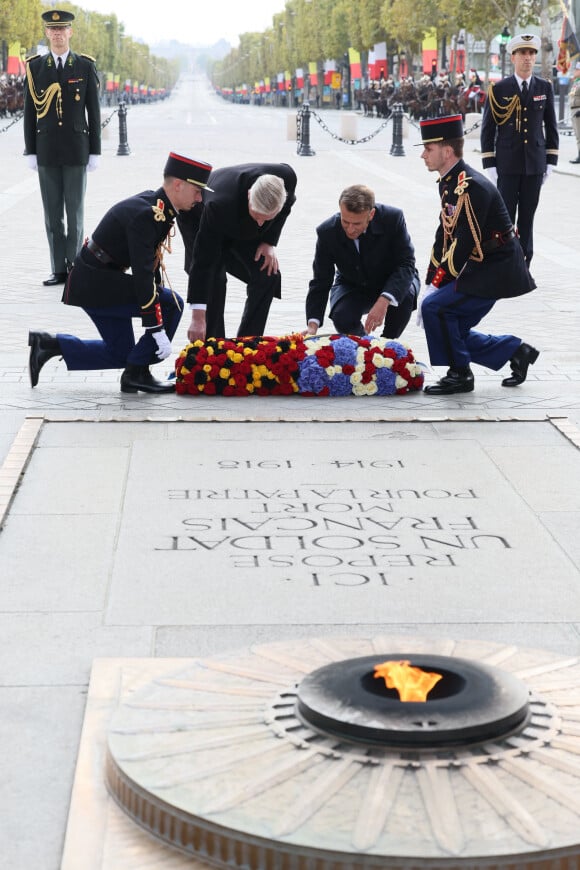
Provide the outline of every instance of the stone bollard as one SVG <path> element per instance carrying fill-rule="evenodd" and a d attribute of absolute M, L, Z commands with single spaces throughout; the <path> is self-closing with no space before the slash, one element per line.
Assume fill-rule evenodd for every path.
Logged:
<path fill-rule="evenodd" d="M 297 118 L 295 113 L 288 112 L 286 116 L 287 126 L 287 140 L 292 141 L 296 141 L 297 137 Z"/>
<path fill-rule="evenodd" d="M 119 143 L 117 152 L 117 156 L 126 156 L 131 154 L 127 139 L 127 108 L 124 100 L 120 102 L 118 111 L 119 117 Z"/>
<path fill-rule="evenodd" d="M 298 142 L 297 149 L 298 156 L 312 156 L 316 153 L 310 148 L 310 111 L 308 102 L 304 102 L 298 113 L 297 120 L 297 138 Z"/>
<path fill-rule="evenodd" d="M 357 140 L 357 116 L 353 113 L 345 112 L 341 114 L 340 122 L 341 138 L 349 140 Z"/>
<path fill-rule="evenodd" d="M 393 107 L 393 114 L 392 118 L 393 126 L 392 145 L 390 151 L 391 156 L 405 156 L 405 154 L 402 142 L 403 134 L 403 105 L 400 103 L 395 103 Z"/>

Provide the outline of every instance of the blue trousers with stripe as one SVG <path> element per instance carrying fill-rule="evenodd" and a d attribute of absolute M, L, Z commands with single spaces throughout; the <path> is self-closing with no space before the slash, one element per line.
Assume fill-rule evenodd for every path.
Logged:
<path fill-rule="evenodd" d="M 465 295 L 455 290 L 456 284 L 452 282 L 429 294 L 422 303 L 421 311 L 429 352 L 431 365 L 445 365 L 454 369 L 468 366 L 472 362 L 497 371 L 507 363 L 521 344 L 521 339 L 511 334 L 497 336 L 476 331 L 473 329 L 493 307 L 497 300 Z"/>
<path fill-rule="evenodd" d="M 59 333 L 57 336 L 64 360 L 69 370 L 93 370 L 119 368 L 124 368 L 128 365 L 146 366 L 159 362 L 155 352 L 157 346 L 150 332 L 145 332 L 136 343 L 132 320 L 141 317 L 141 309 L 137 303 L 115 306 L 83 309 L 93 321 L 101 336 L 101 340 L 82 340 L 72 335 Z M 180 322 L 183 309 L 183 302 L 180 296 L 164 287 L 159 287 L 159 297 L 164 327 L 171 342 Z"/>

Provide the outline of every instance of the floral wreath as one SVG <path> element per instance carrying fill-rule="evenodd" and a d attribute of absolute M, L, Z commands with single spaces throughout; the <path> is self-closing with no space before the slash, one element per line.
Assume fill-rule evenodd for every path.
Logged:
<path fill-rule="evenodd" d="M 253 395 L 291 395 L 296 393 L 305 396 L 390 395 L 401 394 L 422 389 L 424 375 L 410 348 L 401 342 L 369 336 L 336 335 L 303 337 L 300 333 L 283 337 L 269 337 L 265 336 L 197 341 L 187 345 L 176 360 L 176 390 L 177 394 L 240 396 Z"/>

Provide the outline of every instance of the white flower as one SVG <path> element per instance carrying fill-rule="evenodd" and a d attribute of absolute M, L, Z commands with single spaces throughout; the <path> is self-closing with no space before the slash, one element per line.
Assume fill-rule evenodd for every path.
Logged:
<path fill-rule="evenodd" d="M 362 372 L 357 370 L 352 374 L 350 376 L 350 382 L 354 385 L 358 385 L 362 383 Z"/>
<path fill-rule="evenodd" d="M 384 367 L 391 368 L 392 368 L 394 361 L 392 358 L 388 357 L 384 357 Z"/>
<path fill-rule="evenodd" d="M 408 382 L 401 376 L 397 374 L 395 384 L 396 389 L 406 389 L 408 386 Z"/>
<path fill-rule="evenodd" d="M 385 366 L 386 362 L 385 358 L 380 353 L 375 353 L 372 358 L 372 362 L 376 369 L 381 368 Z"/>

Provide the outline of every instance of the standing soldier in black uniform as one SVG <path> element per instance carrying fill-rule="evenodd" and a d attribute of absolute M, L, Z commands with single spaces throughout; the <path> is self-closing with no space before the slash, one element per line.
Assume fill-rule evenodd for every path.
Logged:
<path fill-rule="evenodd" d="M 177 213 L 191 211 L 201 200 L 212 166 L 171 153 L 165 165 L 163 186 L 154 191 L 148 190 L 117 203 L 107 212 L 77 256 L 67 279 L 63 297 L 63 303 L 81 307 L 93 321 L 101 336 L 101 340 L 84 341 L 74 336 L 62 333 L 55 336 L 42 332 L 29 332 L 29 368 L 32 388 L 37 385 L 41 369 L 51 357 L 62 356 L 69 370 L 90 370 L 125 368 L 121 377 L 121 391 L 159 393 L 175 391 L 174 383 L 156 381 L 151 375 L 149 365 L 167 358 L 171 352 L 171 343 L 182 315 L 183 301 L 177 294 L 163 285 L 163 252 L 169 250 Z M 136 344 L 133 330 L 132 318 L 140 318 L 145 331 Z"/>
<path fill-rule="evenodd" d="M 490 83 L 482 121 L 481 136 L 482 165 L 501 193 L 512 221 L 516 226 L 526 261 L 529 267 L 533 254 L 533 223 L 542 185 L 558 161 L 559 137 L 554 105 L 554 95 L 551 83 L 532 74 L 540 43 L 539 37 L 529 34 L 513 37 L 507 45 L 514 67 L 514 74 L 495 84 Z"/>
<path fill-rule="evenodd" d="M 496 371 L 509 361 L 512 373 L 501 382 L 504 387 L 516 387 L 526 380 L 528 367 L 536 361 L 540 352 L 513 334 L 495 335 L 480 332 L 473 329 L 493 307 L 498 299 L 523 295 L 535 288 L 505 205 L 498 191 L 490 181 L 463 161 L 463 126 L 461 114 L 420 121 L 423 150 L 421 155 L 429 171 L 438 172 L 441 203 L 440 217 L 426 278 L 427 291 L 420 305 L 420 314 L 424 325 L 431 364 L 448 366 L 448 372 L 436 383 L 425 387 L 425 394 L 444 395 L 468 392 L 474 390 L 474 376 L 470 366 L 471 361 Z"/>
<path fill-rule="evenodd" d="M 71 12 L 52 9 L 42 14 L 50 50 L 46 55 L 36 55 L 28 59 L 24 106 L 24 134 L 29 166 L 38 172 L 51 260 L 52 274 L 43 283 L 48 286 L 65 283 L 67 272 L 83 242 L 84 202 L 87 169 L 92 170 L 97 168 L 101 151 L 101 134 L 98 78 L 94 58 L 69 51 L 74 16 Z"/>

